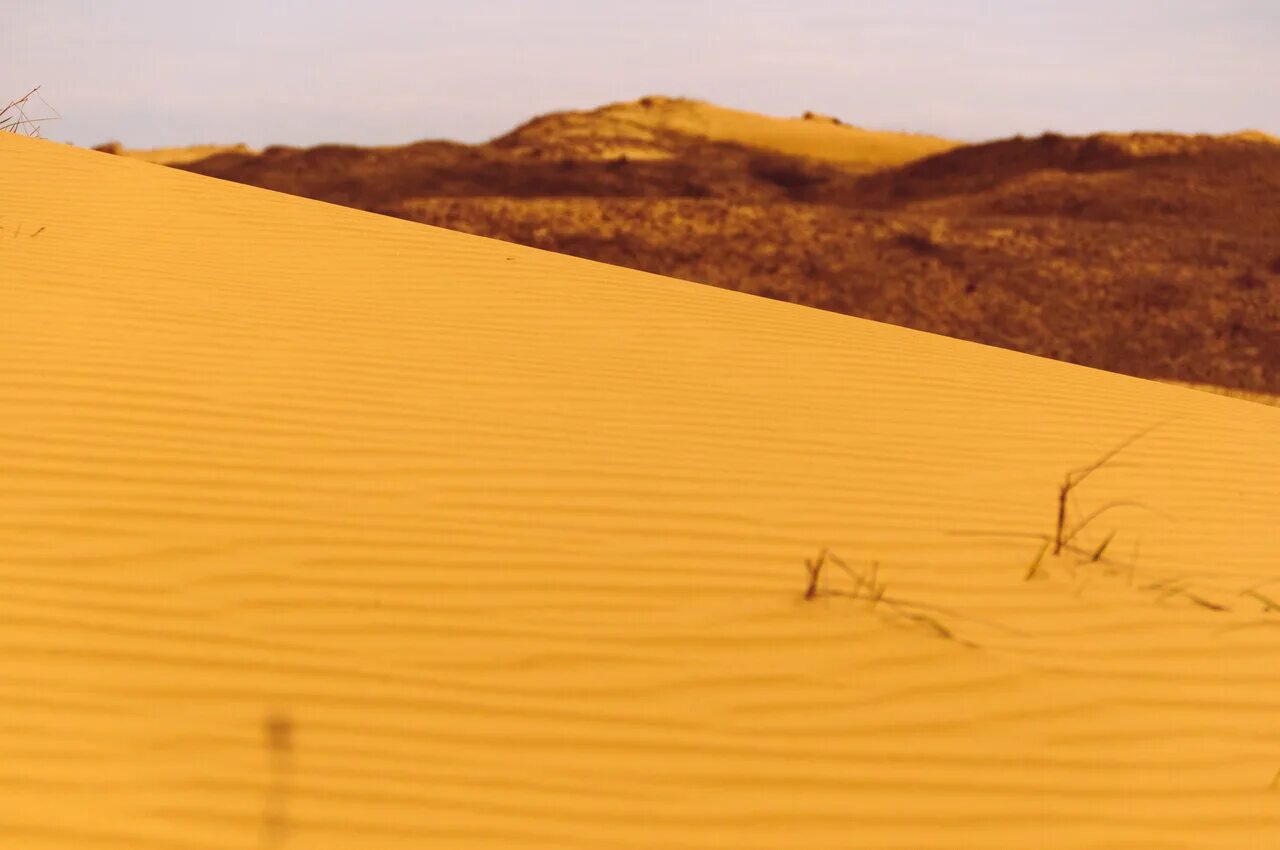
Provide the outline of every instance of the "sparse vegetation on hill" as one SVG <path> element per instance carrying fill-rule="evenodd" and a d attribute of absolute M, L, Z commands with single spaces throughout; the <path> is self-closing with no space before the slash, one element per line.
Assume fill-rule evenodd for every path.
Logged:
<path fill-rule="evenodd" d="M 318 147 L 226 152 L 179 166 L 209 175 L 538 247 L 1143 377 L 1279 393 L 1280 385 L 1280 144 L 1259 133 L 1221 137 L 1148 134 L 1021 138 L 951 149 L 882 170 L 778 150 L 812 142 L 808 129 L 843 133 L 851 146 L 866 133 L 823 119 L 768 119 L 683 100 L 650 98 L 588 112 L 543 116 L 484 146 L 431 141 L 396 148 Z M 754 127 L 772 132 L 756 147 L 726 137 Z M 783 145 L 783 131 L 799 133 Z"/>

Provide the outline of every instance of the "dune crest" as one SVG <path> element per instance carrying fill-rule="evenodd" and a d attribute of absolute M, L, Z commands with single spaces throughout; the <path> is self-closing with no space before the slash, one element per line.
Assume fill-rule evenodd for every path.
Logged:
<path fill-rule="evenodd" d="M 1280 838 L 1280 742 L 1271 729 L 1280 695 L 1280 579 L 1274 538 L 1280 512 L 1280 410 L 416 224 L 38 140 L 0 136 L 1 368 L 0 750 L 5 842 L 25 850 L 81 848 L 632 848 L 1046 850 L 1269 847 Z M 1057 558 L 1047 552 L 1063 475 L 1144 434 L 1072 492 L 1067 519 L 1084 527 Z"/>

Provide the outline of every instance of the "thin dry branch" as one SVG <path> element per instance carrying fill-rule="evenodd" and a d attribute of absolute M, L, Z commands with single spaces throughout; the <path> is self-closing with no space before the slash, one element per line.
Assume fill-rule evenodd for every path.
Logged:
<path fill-rule="evenodd" d="M 1024 581 L 1031 581 L 1039 575 L 1039 569 L 1044 557 L 1047 552 L 1052 541 L 1046 537 L 1041 547 L 1032 561 L 1024 575 Z"/>
<path fill-rule="evenodd" d="M 1108 503 L 1090 513 L 1067 534 L 1063 536 L 1061 527 L 1058 531 L 1058 537 L 1055 542 L 1056 546 L 1055 555 L 1069 543 L 1092 522 L 1106 512 L 1119 507 L 1136 507 L 1141 508 L 1166 519 L 1173 519 L 1167 515 L 1141 502 L 1133 500 L 1121 500 Z M 1114 530 L 1107 538 L 1107 544 L 1116 535 Z"/>
<path fill-rule="evenodd" d="M 1004 537 L 1017 539 L 1038 540 L 1042 542 L 1041 548 L 1033 558 L 1023 576 L 1024 580 L 1031 580 L 1042 575 L 1041 564 L 1054 542 L 1054 536 L 1046 533 L 973 530 L 949 530 L 945 533 L 951 536 L 984 537 L 993 538 Z M 1105 556 L 1105 546 L 1090 550 L 1070 542 L 1063 542 L 1062 549 L 1081 558 L 1080 563 L 1098 563 L 1118 569 L 1122 568 L 1132 574 L 1136 572 L 1136 561 L 1125 561 Z"/>
<path fill-rule="evenodd" d="M 823 548 L 815 560 L 806 559 L 804 563 L 808 574 L 808 584 L 804 593 L 804 599 L 809 600 L 815 598 L 818 594 L 818 587 L 824 562 L 827 555 L 827 550 Z"/>
<path fill-rule="evenodd" d="M 1269 612 L 1280 612 L 1280 603 L 1252 588 L 1241 591 L 1240 595 L 1251 597 L 1261 602 L 1264 606 L 1264 611 Z"/>
<path fill-rule="evenodd" d="M 1100 559 L 1108 546 L 1114 538 L 1117 532 L 1113 530 L 1102 542 L 1095 551 L 1088 561 L 1091 563 L 1095 563 Z"/>

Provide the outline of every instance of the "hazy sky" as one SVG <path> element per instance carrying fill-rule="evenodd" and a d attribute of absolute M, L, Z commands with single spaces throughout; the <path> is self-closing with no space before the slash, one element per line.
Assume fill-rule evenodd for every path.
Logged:
<path fill-rule="evenodd" d="M 215 0 L 9 0 L 0 19 L 0 103 L 36 87 L 63 119 L 43 125 L 45 137 L 87 145 L 118 138 L 131 148 L 221 141 L 305 145 L 328 141 L 389 145 L 433 137 L 480 142 L 548 110 L 588 108 L 650 94 L 684 95 L 769 114 L 794 116 L 811 109 L 871 128 L 912 130 L 971 140 L 1055 130 L 1068 133 L 1138 129 L 1220 132 L 1256 127 L 1280 136 L 1280 0 L 791 0 L 782 3 L 751 0 L 544 0 L 535 3 L 510 0 Z"/>

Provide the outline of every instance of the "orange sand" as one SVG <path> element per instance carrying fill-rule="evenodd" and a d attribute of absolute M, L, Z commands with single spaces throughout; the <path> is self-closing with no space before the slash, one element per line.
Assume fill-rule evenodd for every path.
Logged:
<path fill-rule="evenodd" d="M 394 220 L 39 140 L 0 135 L 0 458 L 0 830 L 6 848 L 447 848 L 737 850 L 881 848 L 1263 848 L 1280 847 L 1280 614 L 1263 599 L 1280 599 L 1280 410 Z M 1131 433 L 1164 422 L 1080 486 L 1074 517 L 1117 499 L 1150 506 L 1109 511 L 1077 538 L 1090 549 L 1117 533 L 1099 562 L 1046 558 L 1033 582 L 1021 580 L 1054 518 L 1056 487 L 1066 469 L 1091 462 Z M 803 561 L 826 545 L 860 571 L 876 560 L 887 598 L 878 605 L 830 593 L 805 602 Z M 853 590 L 837 570 L 825 588 Z"/>

